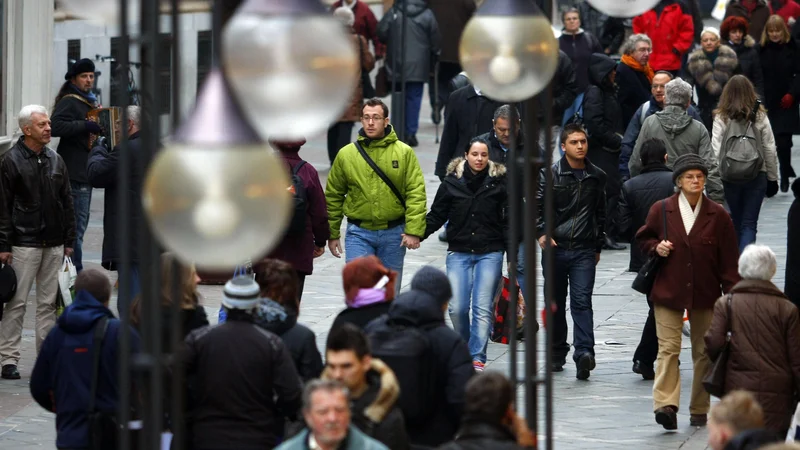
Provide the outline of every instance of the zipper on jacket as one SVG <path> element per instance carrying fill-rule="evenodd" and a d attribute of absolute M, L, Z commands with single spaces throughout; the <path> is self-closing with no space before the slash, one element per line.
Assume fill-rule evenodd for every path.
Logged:
<path fill-rule="evenodd" d="M 571 230 L 570 238 L 569 243 L 569 250 L 572 250 L 574 235 L 575 222 L 577 217 L 577 211 L 576 211 L 573 216 L 572 220 L 573 224 Z M 579 180 L 579 187 L 577 200 L 576 205 L 578 205 L 580 201 L 581 197 L 582 184 L 582 180 Z M 587 175 L 584 179 L 589 176 L 588 173 Z"/>

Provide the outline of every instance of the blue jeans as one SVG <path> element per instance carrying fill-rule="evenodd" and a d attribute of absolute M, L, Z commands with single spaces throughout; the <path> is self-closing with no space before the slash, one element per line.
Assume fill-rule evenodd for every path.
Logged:
<path fill-rule="evenodd" d="M 449 252 L 446 259 L 446 270 L 453 292 L 453 296 L 449 306 L 449 314 L 455 330 L 468 345 L 473 361 L 486 362 L 486 350 L 493 321 L 493 302 L 502 273 L 504 251 L 484 254 Z M 470 310 L 472 314 L 472 319 L 470 323 Z"/>
<path fill-rule="evenodd" d="M 72 194 L 75 217 L 76 239 L 73 248 L 74 252 L 72 259 L 77 271 L 79 272 L 83 269 L 82 260 L 82 249 L 83 239 L 89 220 L 92 189 L 90 184 L 76 182 L 71 180 L 70 183 Z"/>
<path fill-rule="evenodd" d="M 766 194 L 767 184 L 766 173 L 761 172 L 755 179 L 743 184 L 738 184 L 723 182 L 725 198 L 730 210 L 731 216 L 737 235 L 740 254 L 746 246 L 756 241 L 757 223 L 763 201 Z"/>
<path fill-rule="evenodd" d="M 568 328 L 566 318 L 566 298 L 569 287 L 571 313 L 574 325 L 573 334 L 573 344 L 575 348 L 572 360 L 577 361 L 584 353 L 594 355 L 594 344 L 592 294 L 595 281 L 596 269 L 595 250 L 567 250 L 555 247 L 551 250 L 554 252 L 553 293 L 557 308 L 553 316 L 553 362 L 558 363 L 564 363 L 570 347 L 567 341 Z M 543 268 L 547 263 L 543 256 L 542 261 Z M 545 289 L 547 289 L 547 280 L 545 280 Z"/>
<path fill-rule="evenodd" d="M 424 87 L 424 83 L 420 82 L 407 82 L 406 87 L 405 102 L 406 100 L 405 113 L 405 125 L 406 137 L 417 134 L 419 127 L 419 120 Z"/>
<path fill-rule="evenodd" d="M 122 296 L 118 295 L 118 302 L 117 307 L 120 318 L 124 309 L 129 314 L 130 305 L 133 301 L 141 292 L 140 271 L 138 265 L 132 263 L 130 269 L 130 284 L 129 297 L 123 300 Z"/>
<path fill-rule="evenodd" d="M 521 242 L 518 247 L 517 262 L 517 282 L 519 286 L 520 291 L 523 297 L 527 303 L 528 298 L 526 293 L 525 276 L 525 247 L 524 242 Z"/>
<path fill-rule="evenodd" d="M 404 257 L 407 249 L 401 245 L 402 239 L 401 235 L 404 231 L 405 224 L 388 229 L 375 231 L 362 228 L 349 222 L 346 227 L 345 242 L 345 251 L 346 263 L 354 259 L 365 256 L 376 255 L 386 267 L 397 272 L 396 293 L 399 293 L 402 281 Z"/>

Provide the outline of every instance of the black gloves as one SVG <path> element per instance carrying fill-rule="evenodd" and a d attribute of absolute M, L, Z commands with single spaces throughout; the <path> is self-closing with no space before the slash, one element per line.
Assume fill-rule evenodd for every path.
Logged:
<path fill-rule="evenodd" d="M 103 134 L 103 130 L 102 129 L 98 123 L 90 120 L 85 120 L 86 131 L 93 134 Z"/>
<path fill-rule="evenodd" d="M 778 181 L 768 181 L 767 185 L 766 196 L 766 197 L 770 198 L 774 196 L 778 193 L 779 189 L 779 186 Z"/>

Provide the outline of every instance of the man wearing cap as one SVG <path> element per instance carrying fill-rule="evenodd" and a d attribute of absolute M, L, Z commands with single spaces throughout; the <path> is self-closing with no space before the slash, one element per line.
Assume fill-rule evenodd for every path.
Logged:
<path fill-rule="evenodd" d="M 650 209 L 645 224 L 637 233 L 636 240 L 645 253 L 663 258 L 649 297 L 653 304 L 658 342 L 658 353 L 653 391 L 655 420 L 667 430 L 677 429 L 677 414 L 679 406 L 681 372 L 678 365 L 680 352 L 684 310 L 687 310 L 690 323 L 693 366 L 693 378 L 689 409 L 691 426 L 705 426 L 711 399 L 701 383 L 711 364 L 705 349 L 704 336 L 711 324 L 715 302 L 724 293 L 729 292 L 739 280 L 737 236 L 731 218 L 722 206 L 702 194 L 709 172 L 704 158 L 690 153 L 679 156 L 674 163 L 672 179 L 680 192 L 654 204 Z"/>
<path fill-rule="evenodd" d="M 68 171 L 73 200 L 76 232 L 73 261 L 78 271 L 82 270 L 82 246 L 83 238 L 89 219 L 92 188 L 88 180 L 86 168 L 90 149 L 89 144 L 90 134 L 99 134 L 103 132 L 100 126 L 95 122 L 87 120 L 87 113 L 99 106 L 92 90 L 94 85 L 95 69 L 94 63 L 88 59 L 82 59 L 72 65 L 65 75 L 65 81 L 55 99 L 52 120 L 52 136 L 61 138 L 57 150 L 58 154 L 64 159 Z"/>
<path fill-rule="evenodd" d="M 196 450 L 274 448 L 282 437 L 279 425 L 284 423 L 275 414 L 281 414 L 290 421 L 298 421 L 302 392 L 301 381 L 290 355 L 280 337 L 260 327 L 253 322 L 253 314 L 259 303 L 259 286 L 250 276 L 241 276 L 228 281 L 224 287 L 222 304 L 228 317 L 223 324 L 193 330 L 186 338 L 184 348 L 177 356 L 177 364 L 183 368 L 187 377 L 194 380 L 190 388 L 190 398 L 195 399 L 189 412 L 187 422 L 190 446 Z"/>

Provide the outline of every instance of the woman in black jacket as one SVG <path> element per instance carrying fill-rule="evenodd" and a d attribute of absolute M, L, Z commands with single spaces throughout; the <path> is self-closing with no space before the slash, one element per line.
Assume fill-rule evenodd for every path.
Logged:
<path fill-rule="evenodd" d="M 280 337 L 289 351 L 298 373 L 304 382 L 320 377 L 323 368 L 322 359 L 316 345 L 316 336 L 309 328 L 297 322 L 299 311 L 298 281 L 296 273 L 290 264 L 280 260 L 266 259 L 258 264 L 255 274 L 255 280 L 259 285 L 262 297 L 258 309 L 254 315 L 256 324 Z"/>
<path fill-rule="evenodd" d="M 449 312 L 454 328 L 468 344 L 475 370 L 483 370 L 486 360 L 486 349 L 493 320 L 493 301 L 502 273 L 503 255 L 507 247 L 507 235 L 508 222 L 506 215 L 508 200 L 506 188 L 505 166 L 489 161 L 489 143 L 476 137 L 471 142 L 465 157 L 453 160 L 448 167 L 447 175 L 438 190 L 427 219 L 425 238 L 437 230 L 448 220 L 448 255 L 446 261 L 447 274 L 453 289 L 452 300 L 449 304 Z M 472 324 L 468 318 L 472 310 Z"/>
<path fill-rule="evenodd" d="M 753 84 L 759 97 L 763 99 L 764 95 L 764 79 L 759 58 L 758 48 L 754 39 L 748 35 L 748 30 L 749 26 L 748 21 L 744 18 L 736 16 L 732 16 L 727 18 L 722 22 L 720 32 L 722 41 L 727 43 L 736 53 L 739 65 L 739 73 L 747 77 Z"/>
<path fill-rule="evenodd" d="M 795 180 L 792 184 L 792 190 L 795 198 L 788 212 L 787 226 L 787 233 L 785 281 L 784 294 L 800 309 L 800 180 Z"/>
<path fill-rule="evenodd" d="M 620 194 L 621 180 L 619 172 L 619 157 L 624 129 L 621 106 L 618 101 L 615 86 L 617 63 L 606 55 L 596 53 L 591 56 L 589 71 L 590 85 L 586 91 L 584 99 L 584 124 L 589 136 L 589 148 L 588 157 L 593 164 L 603 170 L 607 176 L 606 195 L 607 203 L 605 228 L 606 236 L 604 248 L 614 250 L 622 250 L 626 247 L 617 244 L 614 238 L 616 234 L 616 216 L 617 202 Z"/>
<path fill-rule="evenodd" d="M 781 192 L 788 192 L 790 179 L 796 176 L 791 164 L 792 135 L 800 133 L 800 112 L 797 105 L 800 100 L 800 48 L 795 40 L 791 38 L 789 31 L 781 17 L 773 14 L 768 20 L 759 50 L 765 85 L 764 102 L 775 138 L 779 163 L 780 185 Z"/>

